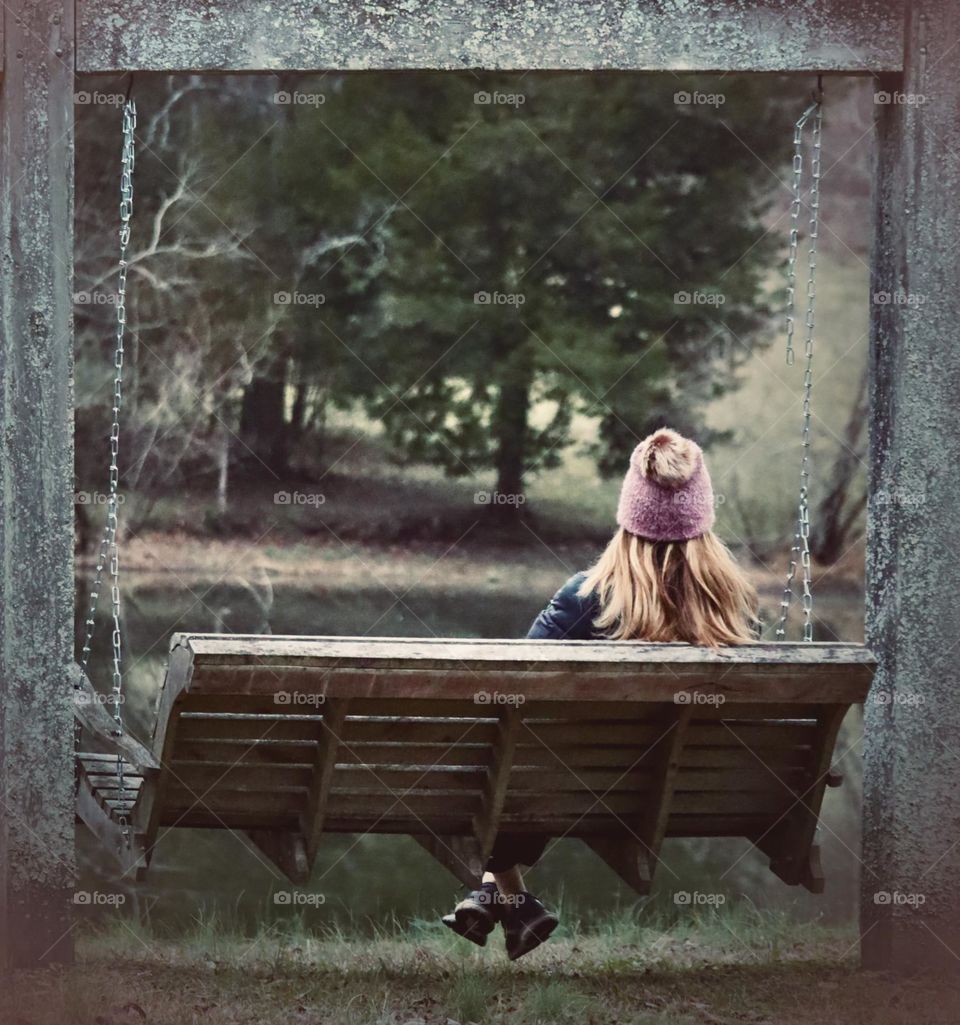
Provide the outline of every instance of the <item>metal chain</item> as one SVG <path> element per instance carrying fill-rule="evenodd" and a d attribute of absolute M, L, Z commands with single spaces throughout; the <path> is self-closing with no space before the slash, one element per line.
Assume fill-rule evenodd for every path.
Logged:
<path fill-rule="evenodd" d="M 802 601 L 804 616 L 803 638 L 806 643 L 813 640 L 811 576 L 812 572 L 809 542 L 810 521 L 809 508 L 811 400 L 815 318 L 817 252 L 819 230 L 822 133 L 822 97 L 818 89 L 817 99 L 796 122 L 794 136 L 793 184 L 793 201 L 791 207 L 791 222 L 786 325 L 787 342 L 786 351 L 786 365 L 794 365 L 795 359 L 793 345 L 798 228 L 802 177 L 803 130 L 812 115 L 811 177 L 809 206 L 807 299 L 806 303 L 801 445 L 802 451 L 797 523 L 787 577 L 781 602 L 781 613 L 776 633 L 776 640 L 784 641 L 798 560 L 802 569 Z"/>
<path fill-rule="evenodd" d="M 105 565 L 109 557 L 112 616 L 112 682 L 111 695 L 115 737 L 124 735 L 121 708 L 123 697 L 122 654 L 119 566 L 119 553 L 117 543 L 118 515 L 120 412 L 122 401 L 122 381 L 126 319 L 127 254 L 130 236 L 130 223 L 133 206 L 133 177 L 135 158 L 134 133 L 136 125 L 136 107 L 134 101 L 128 99 L 123 109 L 120 196 L 119 263 L 116 314 L 112 416 L 110 435 L 109 489 L 106 521 L 101 539 L 93 587 L 91 593 L 80 664 L 85 673 L 89 662 Z M 123 761 L 122 755 L 118 753 L 116 770 L 119 800 L 123 802 L 125 795 Z M 120 814 L 121 825 L 126 829 L 126 815 Z"/>
<path fill-rule="evenodd" d="M 796 271 L 799 236 L 799 220 L 801 208 L 801 196 L 803 157 L 802 152 L 802 132 L 817 105 L 813 103 L 802 115 L 795 124 L 793 141 L 794 151 L 792 173 L 792 200 L 790 209 L 791 225 L 790 229 L 787 277 L 786 326 L 786 364 L 792 366 L 795 360 L 793 347 Z"/>

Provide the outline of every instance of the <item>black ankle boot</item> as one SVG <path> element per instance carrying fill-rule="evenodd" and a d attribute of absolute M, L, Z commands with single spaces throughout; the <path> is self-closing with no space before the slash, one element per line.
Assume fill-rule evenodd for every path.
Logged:
<path fill-rule="evenodd" d="M 473 891 L 457 904 L 453 912 L 442 917 L 442 923 L 458 934 L 480 946 L 484 946 L 489 934 L 501 920 L 504 905 L 495 883 L 484 883 L 480 889 Z"/>
<path fill-rule="evenodd" d="M 550 936 L 559 923 L 558 917 L 547 909 L 537 898 L 528 892 L 505 900 L 502 922 L 506 936 L 506 949 L 510 960 L 515 960 L 536 948 Z"/>

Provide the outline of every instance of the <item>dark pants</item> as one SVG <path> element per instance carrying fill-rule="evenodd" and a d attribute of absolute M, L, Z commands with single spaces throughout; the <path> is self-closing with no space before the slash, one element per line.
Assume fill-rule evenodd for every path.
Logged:
<path fill-rule="evenodd" d="M 541 834 L 523 834 L 499 833 L 496 839 L 485 870 L 492 872 L 503 872 L 519 864 L 531 866 L 537 862 L 544 852 L 549 837 Z"/>

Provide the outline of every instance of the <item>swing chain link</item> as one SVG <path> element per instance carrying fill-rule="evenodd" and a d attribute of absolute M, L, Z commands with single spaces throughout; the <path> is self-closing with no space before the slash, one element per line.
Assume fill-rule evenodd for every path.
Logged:
<path fill-rule="evenodd" d="M 777 641 L 785 641 L 786 623 L 792 597 L 798 562 L 802 571 L 803 641 L 813 641 L 813 599 L 811 587 L 812 568 L 809 541 L 810 528 L 809 499 L 814 338 L 815 318 L 817 254 L 819 231 L 822 136 L 822 96 L 819 92 L 815 101 L 796 122 L 794 136 L 793 181 L 786 320 L 786 365 L 793 365 L 795 361 L 793 342 L 797 263 L 803 162 L 803 130 L 812 115 L 811 176 L 809 204 L 807 303 L 805 321 L 800 483 L 796 531 L 781 606 L 781 612 L 776 634 Z"/>
<path fill-rule="evenodd" d="M 126 316 L 127 256 L 131 228 L 130 224 L 133 207 L 133 177 L 135 158 L 134 133 L 136 125 L 136 104 L 129 98 L 124 105 L 122 127 L 123 138 L 121 162 L 118 284 L 117 288 L 112 420 L 109 438 L 110 446 L 109 485 L 106 520 L 100 543 L 93 587 L 91 592 L 80 664 L 85 674 L 89 663 L 104 570 L 109 558 L 112 617 L 112 673 L 111 698 L 115 737 L 122 737 L 124 731 L 121 710 L 123 695 L 120 581 L 119 576 L 119 554 L 117 542 L 119 491 L 119 450 Z M 116 769 L 118 797 L 122 803 L 125 799 L 123 756 L 118 752 Z M 127 817 L 121 812 L 118 817 L 125 839 L 129 841 Z"/>

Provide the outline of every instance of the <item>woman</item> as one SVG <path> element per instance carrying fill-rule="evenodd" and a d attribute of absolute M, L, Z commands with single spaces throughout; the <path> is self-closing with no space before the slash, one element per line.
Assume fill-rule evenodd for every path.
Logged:
<path fill-rule="evenodd" d="M 570 578 L 538 616 L 527 635 L 532 639 L 581 640 L 604 639 L 686 643 L 709 646 L 734 645 L 756 639 L 757 600 L 755 591 L 723 543 L 712 532 L 716 512 L 711 481 L 699 446 L 666 427 L 648 436 L 633 452 L 620 495 L 617 517 L 619 529 L 593 567 Z M 457 933 L 482 946 L 498 922 L 504 927 L 508 955 L 512 961 L 540 945 L 556 928 L 559 919 L 525 888 L 519 865 L 532 866 L 543 853 L 548 836 L 501 833 L 497 838 L 479 890 L 472 892 L 442 921 Z"/>

